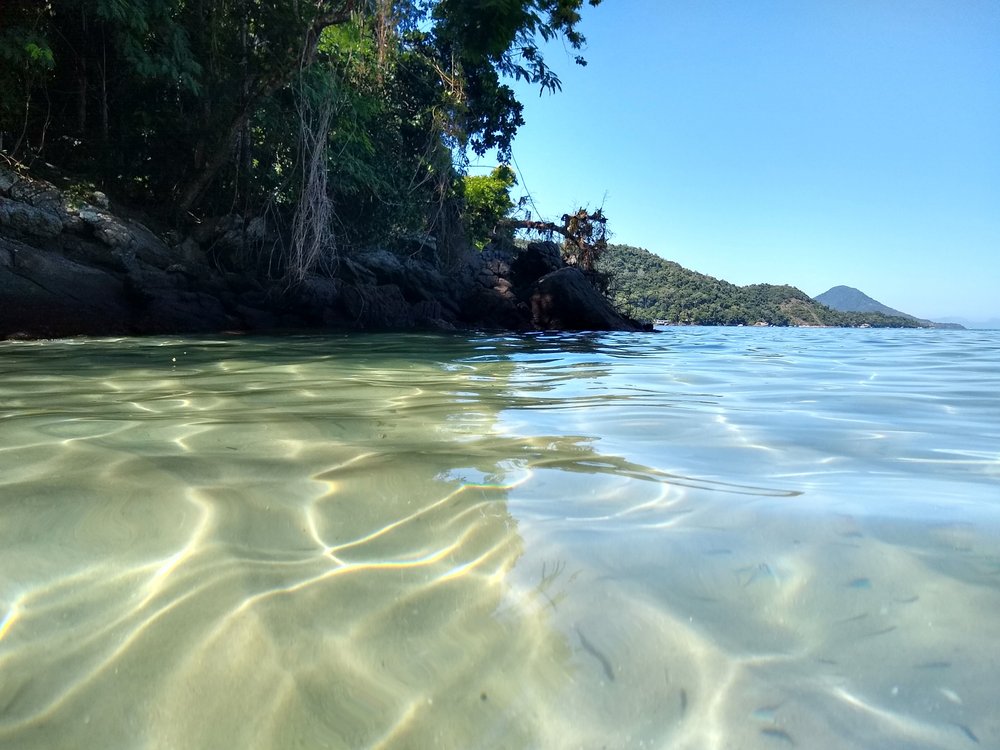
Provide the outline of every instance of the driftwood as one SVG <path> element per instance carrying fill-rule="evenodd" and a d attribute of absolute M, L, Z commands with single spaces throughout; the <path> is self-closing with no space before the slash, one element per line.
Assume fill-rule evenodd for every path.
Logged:
<path fill-rule="evenodd" d="M 547 221 L 522 220 L 508 219 L 500 224 L 508 229 L 525 229 L 542 233 L 555 233 L 564 237 L 564 253 L 569 264 L 581 266 L 585 271 L 593 271 L 596 260 L 607 247 L 607 220 L 600 209 L 592 213 L 581 208 L 576 213 L 562 215 L 562 225 Z"/>

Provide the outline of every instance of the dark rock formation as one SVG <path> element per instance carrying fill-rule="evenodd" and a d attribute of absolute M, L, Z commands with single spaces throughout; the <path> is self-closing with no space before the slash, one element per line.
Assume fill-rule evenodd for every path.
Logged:
<path fill-rule="evenodd" d="M 34 337 L 47 337 L 89 332 L 105 334 L 130 333 L 129 320 L 131 309 L 121 278 L 106 270 L 78 263 L 59 253 L 35 248 L 21 242 L 0 236 L 0 336 L 23 335 Z"/>
<path fill-rule="evenodd" d="M 159 234 L 109 204 L 103 193 L 90 195 L 87 202 L 70 202 L 50 183 L 24 177 L 0 165 L 0 337 L 164 333 L 321 328 L 373 330 L 483 328 L 521 331 L 560 328 L 576 330 L 636 329 L 635 325 L 615 313 L 579 270 L 565 267 L 555 243 L 534 243 L 523 249 L 491 247 L 481 253 L 471 249 L 443 267 L 432 239 L 413 237 L 407 254 L 378 249 L 339 258 L 326 273 L 295 282 L 272 278 L 274 250 L 283 240 L 259 218 L 221 217 L 203 222 L 186 237 L 173 230 Z"/>
<path fill-rule="evenodd" d="M 618 314 L 582 271 L 564 264 L 557 244 L 550 242 L 537 242 L 524 248 L 504 249 L 491 246 L 467 261 L 472 265 L 471 282 L 467 284 L 468 293 L 463 308 L 467 323 L 487 328 L 498 327 L 514 330 L 641 330 L 640 325 Z"/>
<path fill-rule="evenodd" d="M 530 298 L 533 325 L 537 328 L 544 330 L 639 330 L 639 326 L 623 319 L 611 306 L 607 299 L 601 295 L 580 269 L 573 267 L 564 267 L 547 274 L 537 281 Z"/>

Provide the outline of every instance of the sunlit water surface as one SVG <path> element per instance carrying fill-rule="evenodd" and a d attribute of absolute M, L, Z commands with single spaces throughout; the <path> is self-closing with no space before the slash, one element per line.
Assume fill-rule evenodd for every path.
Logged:
<path fill-rule="evenodd" d="M 511 337 L 406 336 L 85 340 L 0 344 L 0 748 L 16 748 L 953 748 L 1000 747 L 1000 332 L 691 329 L 648 334 Z"/>

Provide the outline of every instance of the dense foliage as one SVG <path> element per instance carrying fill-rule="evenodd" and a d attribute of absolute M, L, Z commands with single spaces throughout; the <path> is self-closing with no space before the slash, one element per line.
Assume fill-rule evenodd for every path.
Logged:
<path fill-rule="evenodd" d="M 816 302 L 796 288 L 784 285 L 758 284 L 741 287 L 685 268 L 643 249 L 611 244 L 596 265 L 608 278 L 609 294 L 620 311 L 636 319 L 677 324 L 712 325 L 751 325 L 762 323 L 779 326 L 800 325 L 899 327 L 919 327 L 917 320 L 875 313 L 851 313 L 835 311 Z"/>
<path fill-rule="evenodd" d="M 509 192 L 516 183 L 516 177 L 512 169 L 505 165 L 500 165 L 488 175 L 466 176 L 462 182 L 465 206 L 464 223 L 467 238 L 481 249 L 495 237 L 502 221 L 509 217 L 515 206 Z"/>
<path fill-rule="evenodd" d="M 523 79 L 546 91 L 559 89 L 559 80 L 538 49 L 543 41 L 561 38 L 574 50 L 585 42 L 578 29 L 583 0 L 7 0 L 0 4 L 0 153 L 27 163 L 50 162 L 121 197 L 174 214 L 181 222 L 221 213 L 290 215 L 299 210 L 299 223 L 323 221 L 328 226 L 307 230 L 316 238 L 369 242 L 431 229 L 448 213 L 444 204 L 462 200 L 454 156 L 496 148 L 503 158 L 522 119 L 522 108 L 506 80 Z"/>

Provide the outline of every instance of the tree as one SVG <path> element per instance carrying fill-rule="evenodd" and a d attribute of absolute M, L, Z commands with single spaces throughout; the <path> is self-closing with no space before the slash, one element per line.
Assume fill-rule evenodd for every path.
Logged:
<path fill-rule="evenodd" d="M 466 152 L 494 149 L 507 156 L 523 115 L 510 83 L 512 79 L 532 82 L 542 91 L 557 91 L 561 83 L 540 52 L 544 42 L 561 38 L 571 50 L 583 47 L 580 10 L 601 0 L 43 0 L 7 0 L 0 4 L 0 149 L 29 161 L 37 156 L 180 224 L 219 214 L 241 214 L 245 221 L 265 214 L 277 232 L 277 250 L 254 248 L 238 264 L 250 267 L 264 258 L 268 273 L 296 279 L 334 266 L 341 248 L 434 233 L 439 247 L 457 247 L 462 234 L 459 213 L 467 211 L 466 226 L 480 243 L 509 213 L 509 169 L 480 184 L 460 179 Z M 579 239 L 604 226 L 602 216 L 569 214 L 562 236 Z M 567 243 L 567 254 L 585 267 L 592 266 L 591 247 Z"/>
<path fill-rule="evenodd" d="M 502 222 L 508 219 L 515 206 L 510 196 L 510 190 L 517 182 L 513 171 L 508 165 L 499 165 L 489 175 L 467 176 L 462 180 L 462 189 L 465 210 L 463 212 L 466 236 L 481 250 L 495 236 Z"/>
<path fill-rule="evenodd" d="M 28 132 L 32 123 L 33 92 L 50 77 L 55 64 L 53 52 L 43 31 L 47 18 L 46 9 L 24 1 L 14 1 L 0 9 L 0 93 L 0 151 L 6 151 L 15 157 L 20 153 L 26 139 L 33 135 L 37 136 L 36 147 L 42 147 L 47 128 L 43 127 L 33 133 Z"/>
<path fill-rule="evenodd" d="M 335 93 L 345 121 L 355 114 L 363 121 L 375 109 L 388 116 L 385 126 L 395 126 L 398 146 L 428 148 L 429 135 L 450 147 L 509 150 L 512 137 L 522 122 L 521 108 L 504 78 L 519 78 L 556 91 L 560 83 L 538 49 L 541 42 L 561 37 L 574 49 L 585 42 L 578 28 L 583 0 L 128 0 L 7 0 L 0 11 L 0 59 L 4 61 L 0 93 L 0 130 L 7 145 L 19 134 L 36 152 L 124 183 L 152 203 L 173 202 L 182 212 L 231 200 L 240 175 L 245 186 L 275 167 L 265 155 L 273 144 L 285 160 L 289 134 L 298 132 L 296 108 L 287 106 L 302 77 L 317 67 L 340 89 L 365 83 L 358 96 Z M 333 44 L 324 44 L 334 30 L 349 31 Z M 413 139 L 412 128 L 421 129 L 423 138 Z M 359 76 L 358 62 L 369 68 Z M 332 127 L 334 142 L 342 131 Z M 357 104 L 356 114 L 343 109 Z"/>

